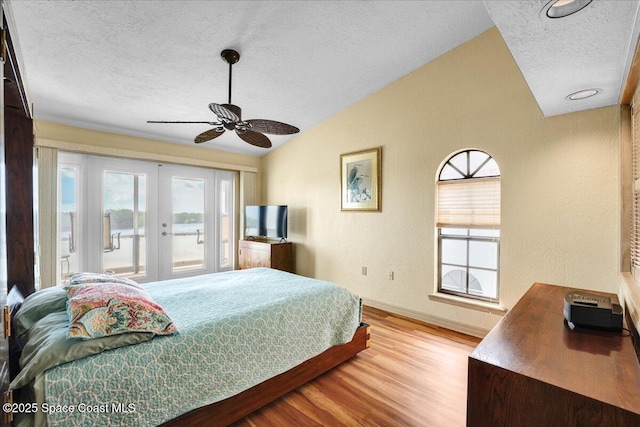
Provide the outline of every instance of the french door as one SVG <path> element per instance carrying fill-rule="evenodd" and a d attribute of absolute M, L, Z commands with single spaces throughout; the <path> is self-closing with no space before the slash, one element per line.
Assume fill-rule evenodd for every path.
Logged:
<path fill-rule="evenodd" d="M 62 281 L 76 271 L 104 272 L 144 282 L 204 274 L 233 268 L 233 231 L 234 173 L 210 169 L 83 155 L 59 153 L 59 170 L 61 195 L 59 199 L 60 249 L 61 258 L 60 275 Z"/>
<path fill-rule="evenodd" d="M 207 237 L 214 234 L 215 221 L 213 216 L 214 193 L 213 189 L 215 180 L 214 170 L 182 167 L 173 165 L 162 165 L 160 169 L 159 183 L 162 195 L 159 199 L 159 274 L 161 279 L 191 275 L 195 272 L 206 273 L 214 271 L 213 262 L 207 262 L 215 258 L 214 240 Z"/>

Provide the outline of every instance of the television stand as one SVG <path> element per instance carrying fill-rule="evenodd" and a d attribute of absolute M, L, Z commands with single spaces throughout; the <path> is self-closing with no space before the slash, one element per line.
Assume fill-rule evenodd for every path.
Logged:
<path fill-rule="evenodd" d="M 258 267 L 264 267 L 277 269 L 293 273 L 293 265 L 292 242 L 275 242 L 252 240 L 239 240 L 238 251 L 239 269 L 246 269 Z"/>

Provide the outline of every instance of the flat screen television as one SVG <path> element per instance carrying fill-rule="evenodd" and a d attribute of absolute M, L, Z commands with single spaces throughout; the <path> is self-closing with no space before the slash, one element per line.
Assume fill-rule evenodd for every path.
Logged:
<path fill-rule="evenodd" d="M 245 238 L 270 238 L 287 239 L 288 217 L 288 209 L 287 205 L 262 205 L 258 206 L 245 206 Z"/>

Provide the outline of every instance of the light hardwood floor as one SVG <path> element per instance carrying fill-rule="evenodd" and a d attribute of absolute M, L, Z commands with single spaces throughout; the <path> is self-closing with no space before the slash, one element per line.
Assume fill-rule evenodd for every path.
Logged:
<path fill-rule="evenodd" d="M 234 427 L 333 426 L 364 426 L 397 427 L 416 426 L 453 427 L 466 425 L 467 357 L 480 340 L 476 338 L 418 322 L 397 317 L 381 310 L 365 307 L 363 311 L 363 320 L 371 325 L 371 347 L 345 363 L 236 423 Z"/>

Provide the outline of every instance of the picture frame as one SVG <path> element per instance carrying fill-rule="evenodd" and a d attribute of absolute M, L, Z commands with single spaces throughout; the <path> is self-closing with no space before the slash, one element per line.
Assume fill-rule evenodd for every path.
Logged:
<path fill-rule="evenodd" d="M 374 148 L 361 151 L 342 154 L 340 156 L 341 211 L 358 211 L 381 212 L 381 147 Z"/>

